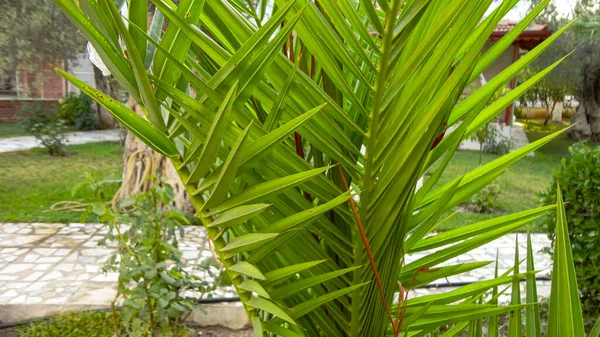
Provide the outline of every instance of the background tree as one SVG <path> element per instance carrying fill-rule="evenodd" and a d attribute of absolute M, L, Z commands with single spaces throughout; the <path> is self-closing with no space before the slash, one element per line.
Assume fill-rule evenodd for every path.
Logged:
<path fill-rule="evenodd" d="M 534 90 L 540 93 L 539 99 L 544 101 L 541 96 L 553 98 L 546 101 L 551 102 L 557 100 L 560 96 L 569 95 L 575 96 L 580 103 L 570 124 L 576 124 L 568 133 L 570 138 L 600 140 L 600 60 L 597 56 L 600 52 L 600 38 L 596 31 L 600 26 L 600 6 L 596 0 L 577 0 L 572 3 L 572 10 L 567 13 L 560 13 L 557 9 L 556 2 L 565 0 L 552 0 L 550 4 L 535 21 L 539 23 L 548 24 L 550 29 L 556 30 L 574 17 L 579 17 L 578 21 L 537 59 L 530 68 L 529 72 L 536 72 L 555 62 L 559 57 L 573 51 L 572 55 L 550 73 Z M 541 0 L 531 0 L 532 7 L 539 4 Z"/>
<path fill-rule="evenodd" d="M 83 37 L 51 0 L 26 1 L 12 0 L 0 0 L 0 12 L 2 16 L 0 24 L 0 75 L 5 81 L 13 77 L 16 71 L 30 67 L 35 68 L 48 63 L 58 64 L 64 61 L 74 61 L 85 46 L 85 41 Z"/>

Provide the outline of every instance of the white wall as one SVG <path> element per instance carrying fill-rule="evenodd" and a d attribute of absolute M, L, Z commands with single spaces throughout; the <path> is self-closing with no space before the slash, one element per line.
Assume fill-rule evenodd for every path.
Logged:
<path fill-rule="evenodd" d="M 76 61 L 70 63 L 68 68 L 68 72 L 89 85 L 95 87 L 95 83 L 93 65 L 89 59 L 87 51 L 81 53 Z M 80 93 L 79 89 L 69 82 L 68 85 L 68 92 Z"/>

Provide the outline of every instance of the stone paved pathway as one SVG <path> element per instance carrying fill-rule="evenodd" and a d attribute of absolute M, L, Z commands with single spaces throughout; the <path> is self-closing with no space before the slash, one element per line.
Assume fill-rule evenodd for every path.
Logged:
<path fill-rule="evenodd" d="M 120 138 L 120 130 L 116 129 L 110 130 L 103 130 L 79 132 L 66 133 L 67 145 L 72 145 L 97 142 L 110 141 L 118 141 Z M 31 136 L 20 137 L 4 138 L 0 139 L 0 153 L 27 150 L 41 146 L 38 140 Z"/>
<path fill-rule="evenodd" d="M 104 236 L 107 229 L 101 224 L 58 224 L 25 223 L 21 224 L 0 224 L 0 305 L 9 304 L 58 304 L 81 305 L 108 305 L 114 297 L 117 274 L 113 273 L 104 274 L 101 268 L 113 252 L 114 247 L 99 247 L 98 243 Z M 187 227 L 184 239 L 180 244 L 184 259 L 191 264 L 196 264 L 212 256 L 206 245 L 206 235 L 201 227 Z M 215 296 L 235 297 L 235 293 L 228 289 L 215 291 Z"/>
<path fill-rule="evenodd" d="M 102 239 L 107 230 L 100 224 L 52 224 L 32 223 L 12 224 L 0 224 L 0 306 L 35 304 L 78 305 L 109 305 L 113 298 L 117 275 L 112 273 L 104 275 L 101 268 L 114 250 L 110 247 L 98 247 L 98 241 Z M 452 264 L 479 261 L 495 261 L 497 250 L 499 254 L 500 274 L 514 265 L 515 236 L 518 236 L 520 258 L 524 258 L 526 253 L 526 234 L 512 234 L 500 238 L 465 255 L 458 256 L 447 263 Z M 207 246 L 205 231 L 199 227 L 187 227 L 185 236 L 180 246 L 184 258 L 192 265 L 212 256 Z M 548 255 L 539 251 L 550 244 L 545 234 L 534 234 L 532 239 L 536 269 L 542 271 L 538 276 L 546 276 L 551 266 L 551 261 Z M 457 282 L 471 282 L 493 278 L 495 265 L 493 262 L 487 266 L 462 275 L 449 278 L 450 285 Z M 444 288 L 426 288 L 414 290 L 413 295 L 421 295 L 453 290 L 445 286 Z M 220 289 L 213 294 L 218 297 L 236 297 L 232 289 Z M 539 296 L 548 296 L 548 282 L 540 282 Z M 422 252 L 408 256 L 408 263 L 426 255 L 430 252 Z"/>

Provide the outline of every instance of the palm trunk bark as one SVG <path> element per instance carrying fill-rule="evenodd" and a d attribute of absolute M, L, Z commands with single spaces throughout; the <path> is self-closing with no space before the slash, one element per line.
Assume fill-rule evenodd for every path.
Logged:
<path fill-rule="evenodd" d="M 174 197 L 172 206 L 177 208 L 186 214 L 190 215 L 194 214 L 194 208 L 174 167 L 168 158 L 155 152 L 128 131 L 126 137 L 123 160 L 123 169 L 122 176 L 123 186 L 120 192 L 120 197 L 126 197 L 148 189 L 152 183 L 148 178 L 153 177 L 162 179 L 173 188 Z M 140 108 L 131 98 L 127 104 L 130 109 L 143 117 L 144 115 Z"/>

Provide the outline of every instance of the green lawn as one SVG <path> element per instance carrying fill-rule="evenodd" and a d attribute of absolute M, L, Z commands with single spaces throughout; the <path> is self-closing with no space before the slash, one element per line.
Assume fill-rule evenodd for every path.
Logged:
<path fill-rule="evenodd" d="M 502 190 L 497 202 L 499 208 L 508 213 L 518 212 L 539 206 L 539 197 L 535 194 L 547 189 L 552 180 L 552 170 L 560 165 L 561 158 L 569 155 L 568 148 L 575 142 L 567 138 L 565 133 L 536 152 L 534 157 L 526 157 L 510 167 L 498 180 Z M 445 183 L 477 167 L 479 163 L 477 151 L 459 151 L 454 156 L 446 171 L 440 180 L 440 183 Z M 543 126 L 543 121 L 530 120 L 525 123 L 526 132 L 530 142 L 537 140 L 553 132 L 568 126 L 567 124 L 553 123 L 547 126 Z M 439 229 L 449 229 L 499 216 L 501 214 L 484 214 L 462 213 L 458 212 Z M 484 163 L 490 162 L 500 156 L 484 154 Z M 447 212 L 447 216 L 454 212 Z"/>
<path fill-rule="evenodd" d="M 104 142 L 81 145 L 67 146 L 68 157 L 54 157 L 50 156 L 40 149 L 7 153 L 0 153 L 0 222 L 80 222 L 79 213 L 53 212 L 45 212 L 56 202 L 67 200 L 72 200 L 71 191 L 72 187 L 81 182 L 85 181 L 85 172 L 94 171 L 102 178 L 119 178 L 122 170 L 122 152 L 117 143 Z"/>
<path fill-rule="evenodd" d="M 19 123 L 10 123 L 0 122 L 0 138 L 7 138 L 12 137 L 27 136 L 29 135 L 22 127 Z"/>

